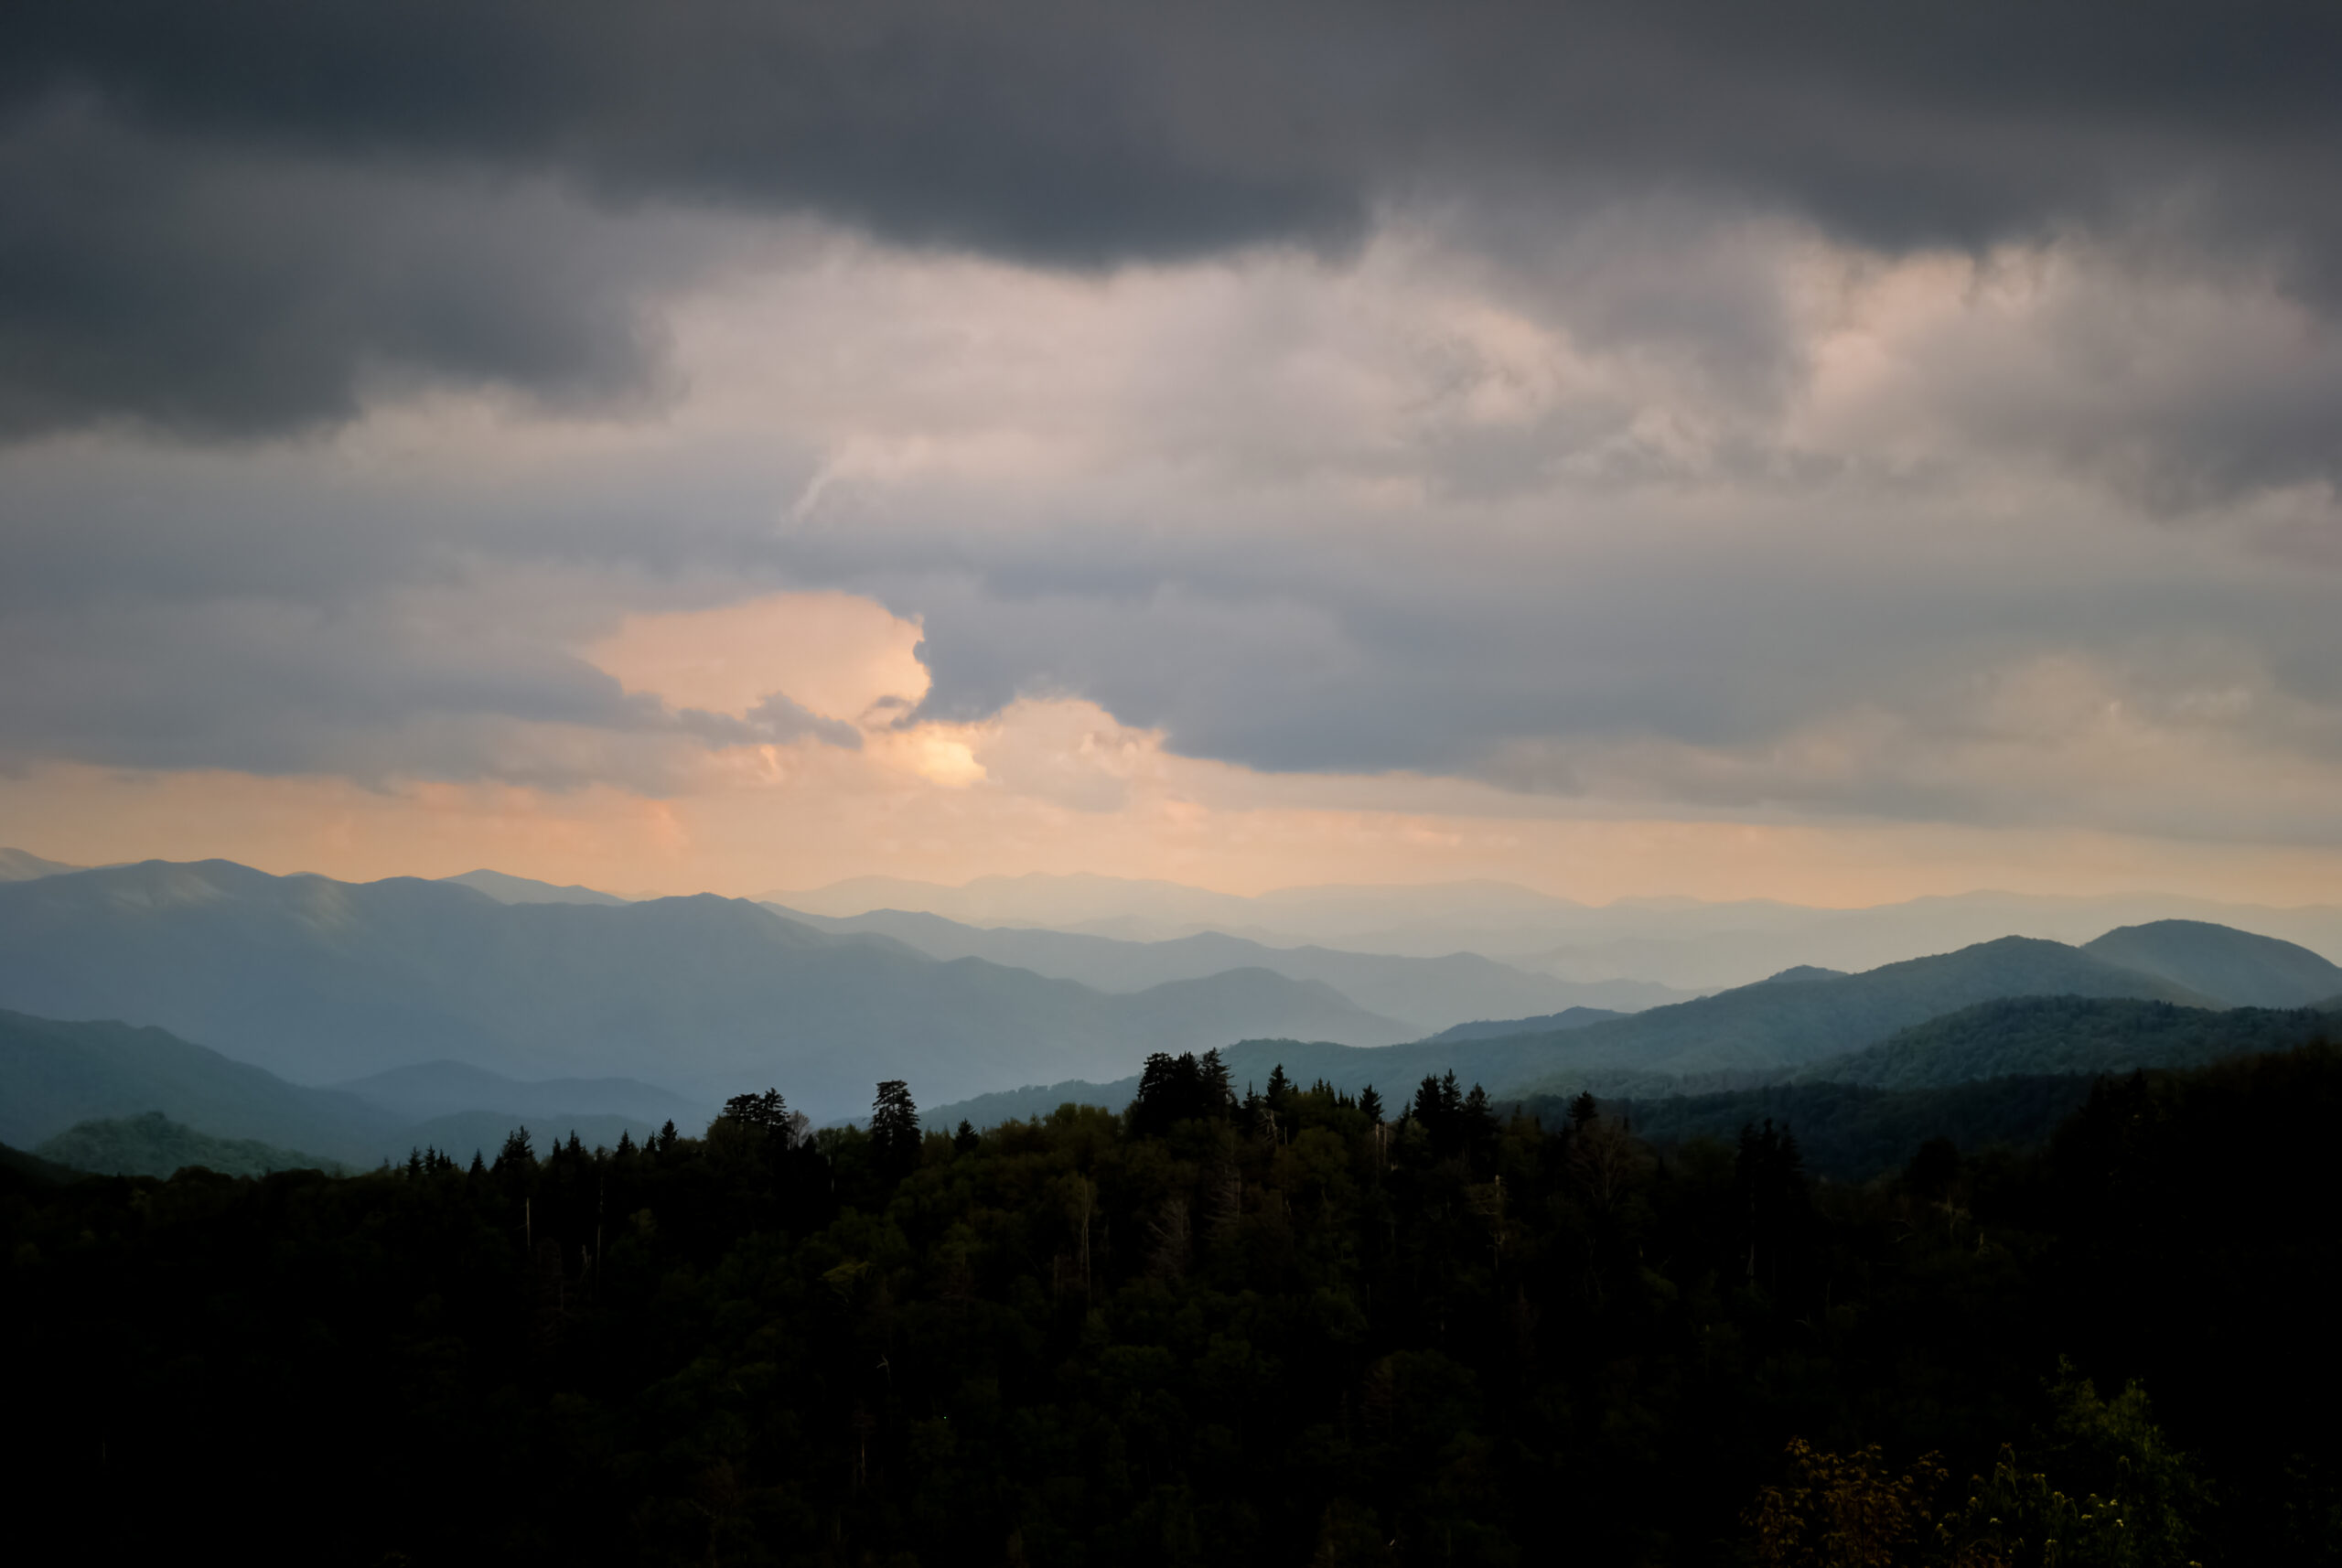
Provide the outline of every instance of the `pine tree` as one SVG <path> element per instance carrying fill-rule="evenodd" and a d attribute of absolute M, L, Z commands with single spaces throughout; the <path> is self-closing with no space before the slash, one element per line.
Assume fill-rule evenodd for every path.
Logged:
<path fill-rule="evenodd" d="M 1372 1085 L 1369 1084 L 1362 1089 L 1358 1098 L 1358 1107 L 1365 1115 L 1370 1125 L 1379 1125 L 1384 1121 L 1382 1101 Z"/>
<path fill-rule="evenodd" d="M 1208 1051 L 1199 1058 L 1198 1070 L 1203 1093 L 1209 1108 L 1207 1113 L 1215 1117 L 1223 1117 L 1236 1103 L 1230 1073 L 1217 1047 Z"/>
<path fill-rule="evenodd" d="M 873 1109 L 870 1134 L 881 1170 L 897 1178 L 917 1165 L 921 1135 L 916 1105 L 904 1080 L 885 1080 L 878 1085 Z"/>

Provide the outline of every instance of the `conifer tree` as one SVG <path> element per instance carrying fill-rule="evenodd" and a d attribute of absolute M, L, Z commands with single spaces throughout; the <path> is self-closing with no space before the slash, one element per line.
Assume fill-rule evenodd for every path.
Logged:
<path fill-rule="evenodd" d="M 870 1134 L 881 1169 L 897 1177 L 906 1174 L 917 1165 L 921 1135 L 916 1105 L 904 1080 L 886 1080 L 879 1083 L 874 1103 Z"/>

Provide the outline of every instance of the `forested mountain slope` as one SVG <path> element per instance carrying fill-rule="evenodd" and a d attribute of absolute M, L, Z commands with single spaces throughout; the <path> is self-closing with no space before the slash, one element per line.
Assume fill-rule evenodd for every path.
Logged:
<path fill-rule="evenodd" d="M 2168 980 L 2127 970 L 2061 943 L 2013 937 L 1843 977 L 1756 984 L 1557 1035 L 1537 1036 L 1547 1064 L 1541 1074 L 1505 1084 L 1506 1092 L 1569 1093 L 1583 1086 L 1587 1072 L 1625 1069 L 1680 1074 L 1789 1069 L 1874 1043 L 1898 1030 L 1980 1002 L 2019 995 L 2129 996 L 2202 1006 L 2208 999 Z"/>
<path fill-rule="evenodd" d="M 277 1171 L 306 1169 L 340 1170 L 338 1161 L 252 1140 L 214 1137 L 173 1121 L 157 1111 L 135 1116 L 82 1122 L 42 1142 L 33 1152 L 38 1157 L 72 1170 L 104 1175 L 167 1177 L 184 1168 L 198 1167 L 230 1176 L 257 1176 Z"/>
<path fill-rule="evenodd" d="M 476 1173 L 441 1161 L 366 1175 L 21 1182 L 0 1209 L 0 1326 L 23 1346 L 10 1393 L 40 1428 L 16 1465 L 18 1489 L 70 1520 L 91 1561 L 167 1562 L 190 1540 L 231 1539 L 250 1562 L 779 1562 L 825 1564 L 1520 1563 L 1546 1558 L 1660 1565 L 1799 1561 L 1780 1541 L 1854 1522 L 1866 1563 L 2033 1563 L 2049 1530 L 2066 1563 L 2332 1563 L 2342 1490 L 2326 1431 L 2342 1383 L 2329 1307 L 2342 1279 L 2329 1133 L 2342 1116 L 2342 1060 L 2308 1050 L 2097 1085 L 2039 1153 L 1977 1159 L 1947 1142 L 1877 1184 L 1816 1183 L 1779 1128 L 1654 1147 L 1613 1113 L 1509 1119 L 1466 1100 L 1379 1125 L 1342 1096 L 1290 1089 L 1254 1102 L 1069 1113 L 975 1137 L 835 1131 L 801 1142 L 747 1114 L 628 1152 L 519 1151 Z"/>
<path fill-rule="evenodd" d="M 495 1149 L 516 1125 L 527 1127 L 541 1143 L 576 1133 L 587 1141 L 615 1144 L 622 1130 L 639 1139 L 664 1120 L 597 1112 L 614 1091 L 588 1079 L 532 1098 L 528 1091 L 550 1086 L 488 1082 L 467 1104 L 385 1105 L 348 1091 L 299 1086 L 156 1028 L 106 1022 L 59 1022 L 0 1011 L 0 1144 L 27 1148 L 87 1121 L 119 1121 L 157 1112 L 203 1135 L 302 1151 L 364 1168 L 429 1144 L 464 1156 Z M 581 1101 L 581 1108 L 563 1106 L 564 1097 Z"/>
<path fill-rule="evenodd" d="M 311 876 L 274 877 L 225 862 L 154 863 L 0 885 L 0 1005 L 53 1017 L 113 1017 L 163 1026 L 301 1081 L 324 1082 L 447 1058 L 519 1077 L 628 1075 L 717 1101 L 747 1082 L 790 1081 L 809 1112 L 844 1115 L 866 1106 L 874 1079 L 911 1077 L 947 1097 L 1041 1078 L 1122 1075 L 1151 1051 L 1207 1048 L 1246 1035 L 1289 1034 L 1380 1044 L 1407 1033 L 1321 985 L 1250 971 L 1185 983 L 1174 993 L 1115 996 L 973 960 L 942 963 L 883 937 L 825 935 L 745 901 L 700 897 L 615 906 L 502 905 L 467 887 L 406 878 L 355 886 Z"/>
<path fill-rule="evenodd" d="M 2106 1074 L 2144 1068 L 2194 1068 L 2229 1057 L 2288 1048 L 2337 1036 L 2342 1020 L 2315 1009 L 2201 1009 L 2126 998 L 2054 996 L 2002 999 L 1977 1004 L 1899 1032 L 1874 1046 L 1802 1068 L 1796 1080 L 1864 1085 L 1894 1090 L 1928 1089 L 2013 1074 Z"/>
<path fill-rule="evenodd" d="M 2297 944 L 2203 921 L 2171 919 L 2117 929 L 2084 945 L 2083 950 L 2115 964 L 2165 978 L 2229 1005 L 2287 1008 L 2313 1005 L 2342 990 L 2342 967 Z"/>

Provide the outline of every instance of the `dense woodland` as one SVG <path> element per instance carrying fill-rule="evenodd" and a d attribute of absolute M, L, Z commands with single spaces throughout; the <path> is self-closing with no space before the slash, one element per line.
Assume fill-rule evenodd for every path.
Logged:
<path fill-rule="evenodd" d="M 259 1560 L 929 1563 L 2318 1563 L 2342 1556 L 2342 1473 L 2335 1455 L 2337 1211 L 2342 1055 L 2317 1047 L 2183 1073 L 2101 1079 L 2038 1152 L 1926 1146 L 1906 1170 L 1860 1186 L 1816 1179 L 1781 1123 L 1651 1144 L 1591 1100 L 1503 1112 L 1447 1079 L 1382 1102 L 1284 1082 L 1240 1100 L 1211 1060 L 1157 1058 L 1126 1114 L 1074 1109 L 983 1133 L 922 1134 L 905 1087 L 884 1085 L 869 1130 L 805 1131 L 778 1093 L 740 1096 L 704 1133 L 603 1152 L 510 1143 L 491 1160 L 421 1152 L 401 1170 L 57 1182 L 22 1164 L 0 1169 L 20 1495 L 97 1557 L 164 1562 L 201 1540 Z"/>

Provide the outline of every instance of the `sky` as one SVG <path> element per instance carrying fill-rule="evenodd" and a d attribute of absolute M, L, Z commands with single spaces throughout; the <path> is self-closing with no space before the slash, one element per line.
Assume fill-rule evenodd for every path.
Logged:
<path fill-rule="evenodd" d="M 2342 10 L 2313 5 L 1456 4 L 856 4 L 26 0 L 0 82 L 0 842 L 68 862 L 212 856 L 354 878 L 495 868 L 627 892 L 762 893 L 847 878 L 1090 871 L 1222 887 L 1497 877 L 1591 901 L 1652 893 L 1852 905 L 1988 886 L 2054 894 L 2150 889 L 2290 905 L 2342 894 Z"/>

